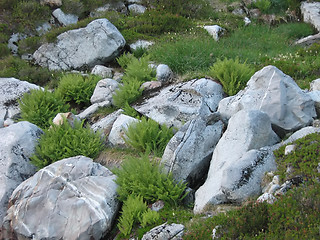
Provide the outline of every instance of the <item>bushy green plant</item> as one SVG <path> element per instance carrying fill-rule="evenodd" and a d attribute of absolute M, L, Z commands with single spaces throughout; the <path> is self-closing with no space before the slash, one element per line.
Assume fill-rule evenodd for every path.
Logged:
<path fill-rule="evenodd" d="M 31 158 L 31 162 L 39 169 L 40 169 L 54 162 L 62 159 L 79 155 L 88 156 L 86 157 L 94 158 L 98 155 L 103 148 L 103 141 L 99 133 L 95 133 L 90 127 L 84 127 L 84 122 L 76 121 L 75 120 L 73 128 L 65 118 L 61 125 L 52 125 L 52 127 L 44 131 L 44 133 L 38 141 L 38 145 L 36 146 L 35 153 Z"/>
<path fill-rule="evenodd" d="M 257 0 L 254 4 L 261 12 L 265 13 L 270 9 L 271 5 L 271 1 L 269 0 Z"/>
<path fill-rule="evenodd" d="M 17 4 L 20 0 L 1 0 L 0 3 L 0 7 L 1 9 L 12 10 Z"/>
<path fill-rule="evenodd" d="M 64 13 L 69 14 L 71 14 L 79 16 L 84 12 L 84 7 L 83 3 L 79 0 L 63 0 L 63 5 L 62 3 L 61 9 Z"/>
<path fill-rule="evenodd" d="M 160 214 L 158 212 L 154 211 L 153 211 L 150 209 L 149 209 L 143 213 L 140 219 L 141 225 L 142 227 L 146 227 L 147 226 L 155 223 L 159 221 L 160 219 Z"/>
<path fill-rule="evenodd" d="M 124 69 L 126 69 L 128 65 L 132 60 L 133 59 L 135 58 L 133 54 L 129 53 L 123 53 L 122 55 L 117 58 L 116 59 L 117 63 Z"/>
<path fill-rule="evenodd" d="M 11 54 L 11 52 L 7 45 L 8 44 L 2 43 L 0 43 L 0 59 L 5 57 Z"/>
<path fill-rule="evenodd" d="M 34 37 L 29 37 L 24 39 L 20 41 L 19 40 L 18 47 L 18 52 L 20 55 L 27 54 L 33 54 L 41 45 L 41 37 L 37 36 L 32 36 Z"/>
<path fill-rule="evenodd" d="M 139 151 L 146 152 L 151 151 L 157 156 L 161 157 L 164 151 L 167 144 L 174 134 L 172 129 L 169 128 L 165 125 L 160 125 L 155 121 L 151 119 L 147 119 L 143 117 L 141 121 L 135 122 L 130 124 L 125 132 L 125 136 L 124 139 L 126 143 L 135 149 Z"/>
<path fill-rule="evenodd" d="M 120 169 L 114 169 L 114 173 L 117 175 L 117 179 L 115 181 L 119 186 L 117 190 L 120 200 L 123 201 L 128 198 L 131 194 L 138 195 L 142 196 L 144 200 L 149 203 L 154 202 L 158 200 L 162 200 L 171 205 L 177 205 L 184 197 L 183 193 L 187 184 L 180 182 L 176 183 L 173 178 L 169 173 L 169 175 L 162 173 L 161 167 L 154 160 L 150 161 L 147 155 L 143 155 L 141 158 L 131 157 L 124 161 Z"/>
<path fill-rule="evenodd" d="M 218 59 L 216 63 L 211 67 L 209 73 L 212 77 L 216 78 L 220 81 L 223 86 L 225 92 L 230 96 L 235 95 L 239 91 L 243 89 L 250 78 L 253 75 L 254 71 L 250 66 L 245 63 L 240 63 L 238 58 L 234 59 L 236 60 L 230 59 L 226 59 L 222 60 Z"/>
<path fill-rule="evenodd" d="M 127 101 L 123 107 L 122 106 L 123 114 L 139 119 L 140 119 L 140 114 L 132 107 L 128 104 L 128 103 Z"/>
<path fill-rule="evenodd" d="M 25 93 L 21 99 L 22 100 L 18 100 L 21 111 L 21 120 L 28 121 L 34 124 L 43 129 L 45 129 L 49 127 L 52 120 L 58 113 L 63 112 L 68 112 L 69 106 L 61 97 L 59 93 L 55 92 L 51 92 L 46 89 L 43 90 L 39 89 L 33 89 L 29 93 Z"/>
<path fill-rule="evenodd" d="M 90 99 L 93 93 L 97 83 L 101 78 L 101 77 L 94 75 L 82 76 L 84 75 L 78 74 L 66 74 L 62 76 L 58 85 L 57 92 L 61 94 L 65 101 L 71 103 L 71 104 L 75 104 L 80 107 L 87 106 L 91 105 L 90 104 Z"/>

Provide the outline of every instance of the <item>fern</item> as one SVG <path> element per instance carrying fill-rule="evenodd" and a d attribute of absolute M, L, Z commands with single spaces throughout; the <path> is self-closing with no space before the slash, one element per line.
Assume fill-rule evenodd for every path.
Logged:
<path fill-rule="evenodd" d="M 160 214 L 158 212 L 154 211 L 153 211 L 150 209 L 149 209 L 143 213 L 140 220 L 141 225 L 143 228 L 149 225 L 151 225 L 158 222 L 160 219 Z"/>
<path fill-rule="evenodd" d="M 123 54 L 117 58 L 116 59 L 117 63 L 124 69 L 128 67 L 127 66 L 131 63 L 132 59 L 134 59 L 135 58 L 133 54 L 129 53 L 125 53 Z"/>

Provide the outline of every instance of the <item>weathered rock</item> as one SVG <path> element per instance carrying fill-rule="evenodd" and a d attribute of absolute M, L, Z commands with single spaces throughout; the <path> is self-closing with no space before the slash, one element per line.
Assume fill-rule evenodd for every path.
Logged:
<path fill-rule="evenodd" d="M 259 110 L 266 113 L 269 116 L 274 128 L 279 135 L 283 135 L 283 132 L 290 132 L 306 126 L 310 124 L 316 115 L 314 103 L 307 93 L 303 92 L 298 86 L 292 78 L 282 72 L 277 68 L 273 66 L 267 66 L 255 73 L 248 82 L 246 88 L 235 95 L 224 99 L 220 102 L 218 110 L 223 117 L 229 118 L 241 109 L 252 110 Z"/>
<path fill-rule="evenodd" d="M 40 4 L 45 5 L 47 5 L 51 7 L 58 7 L 62 6 L 62 0 L 40 0 Z"/>
<path fill-rule="evenodd" d="M 37 32 L 40 36 L 50 31 L 52 27 L 51 26 L 48 22 L 47 22 L 43 23 L 44 24 L 38 26 L 36 29 Z M 32 55 L 31 56 L 32 58 Z"/>
<path fill-rule="evenodd" d="M 108 136 L 111 130 L 114 123 L 121 114 L 122 114 L 123 110 L 121 109 L 118 110 L 108 115 L 99 121 L 93 124 L 91 127 L 95 132 L 100 131 L 104 134 L 102 135 Z"/>
<path fill-rule="evenodd" d="M 214 25 L 210 26 L 204 26 L 204 29 L 208 31 L 207 32 L 214 38 L 214 40 L 218 41 L 221 35 L 224 33 L 225 29 L 224 29 L 221 27 L 217 25 Z"/>
<path fill-rule="evenodd" d="M 308 92 L 308 94 L 314 102 L 314 104 L 316 112 L 318 118 L 320 118 L 320 90 L 316 91 L 314 91 Z"/>
<path fill-rule="evenodd" d="M 103 78 L 112 78 L 113 76 L 113 69 L 111 68 L 106 67 L 102 65 L 97 65 L 92 69 L 91 74 L 92 74 L 100 76 Z"/>
<path fill-rule="evenodd" d="M 146 11 L 146 7 L 142 6 L 144 5 L 136 4 L 130 4 L 128 7 L 129 12 L 133 14 L 142 14 Z"/>
<path fill-rule="evenodd" d="M 48 43 L 41 46 L 33 55 L 36 64 L 39 64 L 40 66 L 47 67 L 51 70 L 61 70 L 80 69 L 86 67 L 92 67 L 98 64 L 102 64 L 112 60 L 117 56 L 125 44 L 125 40 L 121 34 L 114 25 L 110 23 L 107 19 L 97 19 L 88 24 L 87 27 L 68 31 L 61 34 L 57 38 L 56 43 Z"/>
<path fill-rule="evenodd" d="M 163 85 L 162 84 L 160 81 L 146 81 L 148 82 L 144 82 L 141 86 L 140 88 L 143 89 L 144 93 L 145 92 L 158 88 L 159 88 Z"/>
<path fill-rule="evenodd" d="M 25 180 L 30 177 L 36 172 L 36 168 L 31 164 L 29 158 L 33 153 L 38 139 L 42 133 L 42 130 L 33 124 L 26 122 L 20 122 L 5 128 L 0 128 L 0 187 L 0 226 L 7 210 L 9 198 L 16 187 Z"/>
<path fill-rule="evenodd" d="M 169 67 L 168 65 L 163 64 L 159 64 L 156 69 L 156 77 L 158 81 L 163 82 L 169 82 L 173 76 L 173 72 L 172 71 Z"/>
<path fill-rule="evenodd" d="M 164 168 L 164 172 L 172 174 L 175 180 L 188 182 L 189 186 L 192 188 L 199 184 L 199 182 L 207 173 L 212 155 L 214 149 L 221 137 L 223 128 L 224 126 L 222 122 L 214 119 L 214 115 L 211 118 L 203 119 L 199 117 L 188 122 L 172 137 L 167 146 L 162 157 L 161 163 Z"/>
<path fill-rule="evenodd" d="M 297 140 L 298 139 L 302 138 L 310 134 L 315 133 L 320 133 L 320 128 L 318 127 L 306 127 L 299 130 L 294 133 L 287 139 L 278 144 L 273 147 L 273 150 L 275 150 L 281 147 L 281 146 L 289 144 Z"/>
<path fill-rule="evenodd" d="M 310 84 L 310 91 L 320 91 L 320 77 L 319 79 L 313 80 Z"/>
<path fill-rule="evenodd" d="M 22 98 L 23 94 L 28 92 L 32 89 L 39 89 L 40 87 L 34 84 L 29 83 L 25 81 L 21 81 L 17 79 L 13 78 L 0 78 L 0 119 L 2 118 L 4 120 L 8 118 L 13 118 L 17 116 L 20 112 L 20 111 L 19 105 L 17 101 L 21 96 Z"/>
<path fill-rule="evenodd" d="M 27 38 L 27 35 L 20 33 L 14 33 L 14 35 L 13 33 L 8 41 L 8 45 L 7 45 L 8 47 L 11 51 L 13 55 L 17 55 L 18 53 L 18 43 L 19 41 L 24 39 Z"/>
<path fill-rule="evenodd" d="M 213 205 L 226 202 L 241 202 L 250 196 L 261 192 L 260 183 L 266 171 L 270 171 L 275 169 L 275 161 L 271 150 L 267 149 L 261 149 L 262 147 L 274 145 L 279 139 L 271 128 L 271 123 L 267 114 L 257 110 L 247 111 L 243 110 L 234 115 L 230 120 L 226 131 L 218 143 L 213 153 L 207 179 L 203 186 L 198 189 L 196 193 L 194 212 L 199 213 L 208 205 Z"/>
<path fill-rule="evenodd" d="M 77 117 L 81 119 L 87 119 L 92 116 L 95 112 L 97 112 L 99 108 L 105 107 L 109 107 L 113 104 L 111 102 L 107 100 L 108 101 L 98 102 L 100 103 L 95 103 L 90 106 L 78 114 Z"/>
<path fill-rule="evenodd" d="M 129 124 L 136 122 L 140 121 L 139 120 L 123 114 L 121 114 L 114 123 L 110 132 L 108 139 L 111 145 L 117 147 L 122 147 L 122 148 L 126 147 L 126 144 L 123 138 L 125 137 L 125 130 L 127 130 Z"/>
<path fill-rule="evenodd" d="M 119 12 L 125 14 L 127 14 L 128 10 L 123 1 L 111 1 L 103 6 L 96 9 L 92 12 L 90 13 L 90 17 L 98 17 L 103 16 L 104 12 L 109 11 L 114 11 Z"/>
<path fill-rule="evenodd" d="M 247 17 L 245 17 L 244 20 L 245 26 L 249 26 L 247 25 L 251 24 L 251 20 Z"/>
<path fill-rule="evenodd" d="M 263 202 L 267 202 L 269 204 L 273 204 L 276 200 L 276 199 L 272 194 L 268 193 L 263 193 L 262 195 L 258 197 L 257 202 L 259 203 Z"/>
<path fill-rule="evenodd" d="M 66 14 L 59 8 L 52 12 L 53 17 L 56 18 L 60 25 L 61 24 L 63 26 L 67 26 L 72 24 L 76 24 L 78 21 L 78 16 L 71 14 Z"/>
<path fill-rule="evenodd" d="M 103 79 L 98 82 L 96 86 L 92 96 L 90 100 L 92 104 L 107 101 L 112 102 L 112 97 L 114 93 L 119 87 L 119 83 L 116 81 L 112 79 L 106 78 L 108 79 Z"/>
<path fill-rule="evenodd" d="M 132 106 L 140 113 L 151 118 L 161 124 L 165 124 L 168 126 L 174 126 L 179 128 L 186 122 L 195 118 L 199 114 L 202 116 L 207 116 L 216 111 L 219 101 L 223 98 L 223 94 L 222 86 L 209 79 L 201 78 L 203 79 L 197 79 L 169 86 L 161 90 L 159 94 L 151 98 L 146 100 L 137 106 Z"/>
<path fill-rule="evenodd" d="M 301 13 L 303 16 L 303 21 L 309 23 L 311 23 L 319 32 L 320 30 L 320 3 L 318 2 L 302 2 L 301 7 L 300 5 Z"/>
<path fill-rule="evenodd" d="M 285 155 L 291 154 L 290 153 L 295 151 L 296 147 L 297 146 L 293 144 L 291 145 L 287 145 L 285 148 Z"/>
<path fill-rule="evenodd" d="M 183 236 L 184 228 L 185 228 L 184 225 L 180 224 L 174 224 L 176 223 L 169 224 L 165 223 L 152 229 L 150 231 L 143 235 L 142 240 L 179 240 Z"/>
<path fill-rule="evenodd" d="M 19 185 L 13 193 L 10 199 L 11 206 L 7 212 L 3 225 L 3 235 L 7 238 L 14 236 L 20 239 L 100 239 L 111 229 L 112 223 L 117 213 L 119 202 L 117 199 L 115 176 L 111 171 L 97 163 L 95 163 L 89 158 L 82 156 L 78 156 L 58 161 L 38 171 L 35 175 Z"/>
<path fill-rule="evenodd" d="M 320 33 L 317 34 L 308 36 L 298 40 L 293 44 L 305 46 L 309 46 L 315 43 L 320 43 Z"/>
<path fill-rule="evenodd" d="M 139 40 L 134 43 L 130 44 L 130 47 L 131 51 L 137 50 L 139 48 L 147 49 L 148 48 L 155 43 L 151 41 L 141 40 Z"/>
<path fill-rule="evenodd" d="M 58 125 L 62 125 L 64 123 L 64 119 L 67 120 L 69 124 L 73 127 L 75 121 L 79 121 L 80 119 L 72 113 L 70 112 L 66 112 L 68 113 L 58 113 L 52 121 L 53 121 L 53 124 Z"/>

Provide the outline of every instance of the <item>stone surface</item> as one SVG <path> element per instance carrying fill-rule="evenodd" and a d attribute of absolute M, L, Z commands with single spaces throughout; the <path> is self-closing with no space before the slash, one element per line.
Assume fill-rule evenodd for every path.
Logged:
<path fill-rule="evenodd" d="M 279 139 L 272 129 L 270 120 L 267 114 L 257 110 L 248 111 L 242 110 L 233 116 L 229 121 L 227 129 L 214 150 L 209 170 L 207 179 L 203 185 L 196 191 L 194 213 L 200 213 L 208 205 L 212 205 L 231 202 L 240 202 L 253 195 L 258 194 L 261 190 L 260 184 L 265 172 L 270 171 L 275 169 L 275 162 L 273 154 L 268 148 L 262 149 L 262 147 L 274 145 Z"/>
<path fill-rule="evenodd" d="M 14 35 L 13 33 L 8 41 L 8 45 L 7 45 L 13 55 L 17 55 L 18 53 L 18 43 L 19 41 L 24 39 L 27 38 L 27 35 L 20 33 L 14 33 Z"/>
<path fill-rule="evenodd" d="M 84 67 L 92 67 L 98 64 L 102 64 L 112 60 L 118 55 L 125 44 L 125 40 L 117 28 L 106 19 L 97 19 L 88 24 L 87 27 L 68 31 L 61 34 L 57 37 L 56 43 L 47 43 L 41 46 L 33 55 L 36 64 L 38 64 L 43 67 L 47 67 L 51 70 L 61 70 L 80 69 Z"/>
<path fill-rule="evenodd" d="M 314 91 L 308 92 L 308 94 L 314 102 L 315 109 L 317 117 L 320 118 L 320 90 L 316 90 L 318 91 Z"/>
<path fill-rule="evenodd" d="M 80 119 L 72 113 L 70 112 L 66 112 L 68 113 L 58 113 L 53 120 L 53 124 L 58 125 L 62 125 L 64 123 L 64 119 L 66 119 L 71 126 L 73 127 L 75 121 L 79 121 Z"/>
<path fill-rule="evenodd" d="M 123 1 L 111 1 L 103 6 L 96 9 L 90 13 L 90 17 L 98 17 L 103 16 L 104 12 L 109 11 L 116 11 L 125 14 L 127 14 L 128 10 Z"/>
<path fill-rule="evenodd" d="M 45 5 L 47 5 L 51 7 L 58 7 L 62 6 L 62 0 L 40 0 L 40 4 Z"/>
<path fill-rule="evenodd" d="M 207 173 L 214 148 L 220 139 L 223 131 L 224 124 L 212 116 L 210 118 L 204 119 L 199 117 L 186 123 L 170 140 L 163 154 L 161 162 L 164 168 L 164 172 L 172 174 L 175 180 L 188 182 L 189 186 L 193 188 L 199 184 L 199 182 Z"/>
<path fill-rule="evenodd" d="M 268 193 L 263 193 L 262 195 L 258 197 L 257 202 L 259 203 L 263 202 L 267 202 L 269 204 L 273 204 L 276 200 L 276 199 L 272 194 Z"/>
<path fill-rule="evenodd" d="M 97 65 L 92 69 L 91 74 L 97 75 L 103 78 L 112 78 L 113 76 L 113 69 L 111 68 L 106 67 L 102 65 Z"/>
<path fill-rule="evenodd" d="M 77 117 L 81 119 L 87 119 L 92 116 L 95 112 L 97 112 L 99 108 L 106 107 L 110 107 L 112 105 L 110 101 L 106 100 L 108 101 L 98 102 L 100 103 L 95 103 L 90 106 L 78 114 Z"/>
<path fill-rule="evenodd" d="M 302 17 L 303 15 L 303 20 L 304 22 L 311 23 L 319 32 L 320 30 L 320 3 L 318 2 L 302 2 L 301 6 L 300 6 Z"/>
<path fill-rule="evenodd" d="M 117 186 L 114 181 L 116 176 L 106 168 L 86 157 L 82 156 L 77 156 L 58 161 L 40 170 L 32 177 L 20 184 L 13 193 L 10 199 L 10 207 L 4 220 L 3 229 L 3 234 L 7 237 L 14 236 L 20 239 L 100 239 L 111 229 L 112 223 L 117 213 L 119 204 L 116 191 Z"/>
<path fill-rule="evenodd" d="M 131 51 L 137 50 L 139 48 L 147 49 L 148 48 L 154 44 L 154 42 L 150 41 L 143 40 L 139 40 L 135 42 L 131 44 L 130 43 L 130 47 Z"/>
<path fill-rule="evenodd" d="M 72 24 L 76 24 L 78 21 L 78 16 L 71 14 L 66 14 L 59 8 L 52 12 L 53 17 L 56 18 L 60 25 L 61 24 L 63 26 L 67 26 Z"/>
<path fill-rule="evenodd" d="M 135 14 L 142 14 L 146 11 L 146 7 L 142 6 L 144 5 L 136 4 L 135 3 L 133 4 L 128 5 L 128 9 L 130 13 Z"/>
<path fill-rule="evenodd" d="M 310 91 L 320 91 L 320 78 L 318 79 L 313 80 L 310 84 Z"/>
<path fill-rule="evenodd" d="M 162 84 L 160 81 L 146 81 L 148 82 L 144 82 L 141 86 L 140 88 L 142 88 L 144 92 L 146 92 L 154 89 L 159 88 L 163 85 Z"/>
<path fill-rule="evenodd" d="M 296 147 L 296 145 L 292 144 L 294 145 L 287 145 L 285 148 L 285 155 L 291 154 L 290 153 L 295 151 Z"/>
<path fill-rule="evenodd" d="M 32 89 L 36 89 L 40 88 L 40 87 L 34 84 L 29 83 L 25 81 L 21 81 L 17 79 L 13 78 L 0 78 L 0 119 L 2 118 L 4 120 L 8 118 L 13 118 L 17 116 L 20 112 L 20 111 L 19 105 L 17 101 L 21 96 L 22 98 L 23 94 L 28 92 Z"/>
<path fill-rule="evenodd" d="M 125 131 L 131 123 L 138 122 L 139 120 L 123 114 L 121 114 L 113 124 L 113 125 L 108 138 L 109 142 L 112 146 L 117 147 L 123 148 L 127 146 L 126 145 L 125 142 L 123 138 L 125 137 Z"/>
<path fill-rule="evenodd" d="M 9 198 L 16 187 L 25 180 L 30 177 L 36 172 L 36 168 L 31 164 L 29 158 L 34 152 L 38 139 L 42 133 L 42 130 L 33 124 L 26 122 L 20 122 L 5 128 L 0 128 L 0 192 L 0 226 L 7 210 Z"/>
<path fill-rule="evenodd" d="M 315 43 L 320 43 L 320 33 L 317 34 L 308 36 L 298 40 L 293 44 L 305 46 L 309 46 Z"/>
<path fill-rule="evenodd" d="M 40 36 L 43 35 L 51 30 L 52 26 L 47 22 L 43 23 L 43 24 L 38 26 L 36 29 L 37 32 Z M 32 54 L 31 57 L 32 59 Z"/>
<path fill-rule="evenodd" d="M 91 127 L 95 132 L 100 131 L 104 136 L 108 136 L 112 128 L 113 124 L 122 113 L 124 111 L 121 109 L 118 110 L 108 115 L 99 121 L 93 124 Z"/>
<path fill-rule="evenodd" d="M 176 223 L 169 224 L 165 223 L 152 229 L 150 231 L 143 235 L 142 240 L 179 240 L 183 236 L 184 228 L 185 228 L 184 225 L 180 224 L 174 224 Z"/>
<path fill-rule="evenodd" d="M 119 87 L 119 83 L 115 80 L 108 78 L 104 79 L 103 79 L 98 82 L 92 95 L 90 100 L 92 104 L 107 101 L 112 102 L 112 97 L 114 93 Z"/>
<path fill-rule="evenodd" d="M 316 115 L 314 103 L 308 94 L 302 91 L 291 77 L 285 74 L 277 68 L 273 66 L 267 66 L 254 74 L 248 82 L 246 88 L 235 95 L 224 99 L 220 102 L 218 110 L 223 117 L 229 118 L 241 109 L 252 110 L 259 110 L 266 113 L 269 116 L 274 128 L 280 136 L 284 132 L 291 132 L 311 124 L 313 119 Z"/>
<path fill-rule="evenodd" d="M 221 85 L 209 79 L 201 78 L 203 79 L 197 79 L 169 86 L 163 89 L 155 96 L 145 100 L 140 105 L 133 106 L 137 111 L 161 124 L 165 124 L 168 126 L 174 126 L 179 128 L 186 122 L 195 118 L 199 114 L 203 116 L 207 116 L 216 111 L 219 102 L 223 97 L 223 91 Z"/>
<path fill-rule="evenodd" d="M 159 64 L 156 69 L 156 79 L 161 82 L 169 82 L 173 76 L 173 72 L 172 71 L 169 67 L 168 65 L 163 64 Z"/>
<path fill-rule="evenodd" d="M 225 29 L 224 29 L 221 27 L 217 25 L 213 25 L 209 26 L 204 26 L 204 28 L 209 34 L 210 35 L 214 38 L 215 41 L 218 41 L 221 35 L 224 33 Z"/>

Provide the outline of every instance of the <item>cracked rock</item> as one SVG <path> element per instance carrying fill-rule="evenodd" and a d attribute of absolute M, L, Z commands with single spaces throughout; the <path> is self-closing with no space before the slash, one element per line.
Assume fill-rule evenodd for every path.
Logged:
<path fill-rule="evenodd" d="M 169 224 L 165 223 L 152 229 L 150 231 L 143 235 L 142 240 L 179 240 L 183 236 L 184 228 L 185 228 L 184 225 L 180 224 L 174 224 L 176 223 Z"/>
<path fill-rule="evenodd" d="M 119 202 L 117 199 L 115 176 L 111 171 L 99 164 L 92 161 L 92 159 L 82 156 L 77 156 L 58 161 L 40 170 L 32 177 L 20 184 L 13 193 L 10 199 L 10 207 L 4 220 L 3 225 L 2 233 L 5 239 L 12 238 L 27 239 L 100 239 L 109 232 L 113 221 L 118 211 Z"/>

